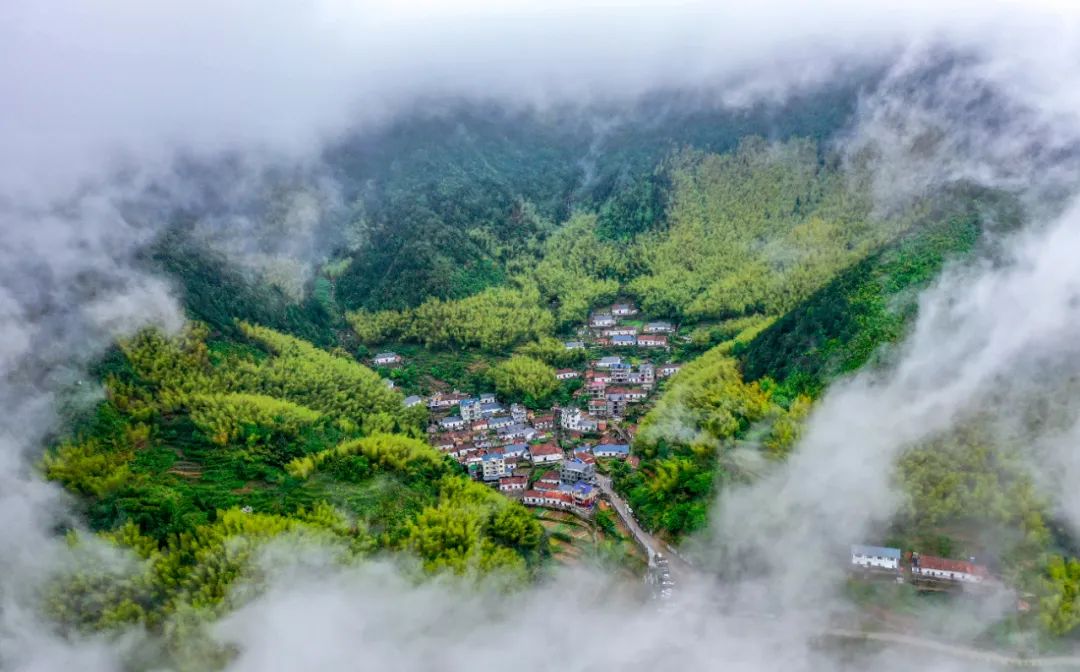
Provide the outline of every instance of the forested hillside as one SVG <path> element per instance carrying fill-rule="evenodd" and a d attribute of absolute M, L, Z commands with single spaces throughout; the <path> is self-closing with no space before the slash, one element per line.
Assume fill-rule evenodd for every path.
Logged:
<path fill-rule="evenodd" d="M 63 621 L 92 631 L 133 622 L 168 631 L 182 657 L 189 633 L 174 630 L 178 619 L 209 618 L 229 608 L 229 589 L 236 581 L 258 579 L 251 572 L 260 547 L 274 538 L 320 539 L 350 558 L 361 558 L 380 549 L 395 549 L 417 558 L 428 572 L 496 571 L 511 579 L 533 572 L 544 552 L 545 537 L 538 523 L 522 506 L 465 477 L 458 466 L 419 439 L 427 409 L 403 406 L 402 397 L 375 374 L 345 355 L 326 352 L 308 343 L 261 326 L 238 323 L 239 338 L 225 337 L 195 323 L 174 338 L 150 330 L 122 343 L 100 367 L 107 395 L 43 461 L 45 474 L 79 496 L 92 528 L 107 542 L 135 550 L 145 564 L 134 583 L 88 561 L 82 571 L 58 583 L 54 609 Z"/>

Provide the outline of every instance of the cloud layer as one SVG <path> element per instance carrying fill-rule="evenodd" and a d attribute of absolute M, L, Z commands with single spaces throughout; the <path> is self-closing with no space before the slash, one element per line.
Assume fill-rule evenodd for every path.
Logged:
<path fill-rule="evenodd" d="M 68 511 L 57 490 L 40 482 L 29 465 L 55 423 L 55 398 L 113 338 L 149 322 L 175 326 L 180 318 L 167 283 L 138 269 L 137 255 L 159 231 L 152 221 L 131 222 L 123 206 L 147 184 L 167 185 L 162 208 L 181 207 L 202 198 L 174 174 L 178 155 L 210 160 L 229 152 L 259 167 L 285 164 L 316 172 L 323 144 L 349 130 L 374 127 L 424 100 L 459 97 L 523 106 L 627 100 L 659 88 L 695 90 L 724 105 L 780 98 L 861 65 L 889 66 L 883 89 L 865 100 L 848 143 L 876 148 L 882 205 L 962 178 L 1028 195 L 1035 226 L 1008 243 L 1009 256 L 996 265 L 954 271 L 923 298 L 920 320 L 895 369 L 884 378 L 858 377 L 825 398 L 790 469 L 723 502 L 718 528 L 730 544 L 759 548 L 782 540 L 804 550 L 810 560 L 767 567 L 770 593 L 828 599 L 832 589 L 806 593 L 804 567 L 821 568 L 832 531 L 859 532 L 891 514 L 896 502 L 886 482 L 893 459 L 909 442 L 942 430 L 984 403 L 997 380 L 1073 365 L 1080 279 L 1068 254 L 1080 248 L 1080 209 L 1038 207 L 1049 192 L 1061 203 L 1077 176 L 1073 154 L 1080 137 L 1080 39 L 1067 6 L 949 2 L 765 2 L 439 4 L 192 2 L 174 4 L 43 0 L 0 8 L 0 339 L 0 516 L 8 543 L 0 548 L 0 667 L 16 669 L 118 669 L 121 644 L 57 639 L 34 617 L 34 587 L 64 552 L 50 530 Z M 689 589 L 677 615 L 659 616 L 592 577 L 574 576 L 521 596 L 469 595 L 450 583 L 415 587 L 380 565 L 354 573 L 290 576 L 222 625 L 219 636 L 242 647 L 234 669 L 292 669 L 306 665 L 400 669 L 476 669 L 515 661 L 519 669 L 662 669 L 672 660 L 691 668 L 822 669 L 800 616 L 806 604 L 793 599 L 777 627 L 757 623 L 745 633 L 731 618 L 717 615 L 714 586 Z M 209 238 L 237 245 L 251 221 L 227 209 L 202 223 Z M 1065 473 L 1080 473 L 1068 428 L 1036 442 Z M 302 199 L 286 208 L 285 233 L 311 231 L 320 207 Z M 313 256 L 302 235 L 284 237 L 280 250 L 236 250 L 285 258 Z M 1080 525 L 1075 500 L 1066 500 L 1064 514 Z M 536 632 L 561 640 L 555 655 Z M 953 66 L 933 72 L 943 55 Z M 740 586 L 752 598 L 759 585 Z M 252 193 L 240 180 L 241 201 Z"/>

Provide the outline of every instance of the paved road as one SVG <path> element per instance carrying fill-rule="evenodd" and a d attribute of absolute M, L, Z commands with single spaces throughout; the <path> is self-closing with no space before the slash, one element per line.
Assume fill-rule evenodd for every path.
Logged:
<path fill-rule="evenodd" d="M 641 528 L 634 517 L 630 514 L 628 505 L 623 498 L 616 493 L 612 487 L 611 480 L 608 476 L 597 474 L 597 483 L 601 490 L 606 496 L 627 527 L 635 537 L 640 545 L 646 549 L 650 566 L 654 565 L 654 557 L 658 550 L 662 548 L 660 541 Z"/>
<path fill-rule="evenodd" d="M 823 632 L 821 636 L 850 640 L 873 641 L 895 644 L 941 653 L 957 658 L 971 660 L 999 666 L 1012 667 L 1080 669 L 1080 657 L 1067 656 L 1022 658 L 1010 656 L 983 649 L 976 649 L 963 646 L 949 644 L 915 636 L 884 632 L 865 632 L 856 630 L 836 629 L 828 629 Z"/>
<path fill-rule="evenodd" d="M 636 519 L 630 513 L 630 508 L 624 499 L 613 489 L 610 477 L 597 474 L 597 483 L 627 527 L 635 537 L 639 544 L 645 548 L 647 552 L 650 566 L 654 566 L 655 555 L 659 552 L 669 558 L 669 568 L 673 574 L 686 574 L 692 571 L 692 567 L 682 558 L 665 542 L 641 528 Z"/>

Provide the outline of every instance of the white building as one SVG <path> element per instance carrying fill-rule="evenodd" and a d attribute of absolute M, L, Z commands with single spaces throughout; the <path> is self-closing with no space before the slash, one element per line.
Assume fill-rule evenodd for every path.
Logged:
<path fill-rule="evenodd" d="M 912 553 L 911 570 L 913 577 L 927 578 L 973 584 L 983 583 L 989 576 L 988 570 L 984 567 L 965 561 L 941 558 Z"/>
<path fill-rule="evenodd" d="M 608 369 L 622 365 L 622 358 L 618 356 L 608 356 L 596 361 L 594 366 L 598 369 Z"/>
<path fill-rule="evenodd" d="M 646 324 L 643 329 L 644 333 L 654 334 L 661 333 L 674 333 L 674 327 L 671 323 L 663 321 L 657 321 L 655 322 L 651 322 Z"/>
<path fill-rule="evenodd" d="M 489 452 L 482 457 L 482 477 L 484 481 L 495 481 L 507 475 L 506 463 L 504 456 L 501 452 Z"/>
<path fill-rule="evenodd" d="M 383 352 L 375 355 L 373 362 L 377 365 L 387 365 L 399 363 L 402 361 L 401 356 L 393 352 Z"/>
<path fill-rule="evenodd" d="M 638 311 L 634 305 L 629 303 L 616 303 L 611 308 L 611 314 L 615 316 L 628 316 L 635 315 Z"/>
<path fill-rule="evenodd" d="M 858 545 L 852 545 L 851 550 L 851 564 L 856 567 L 875 569 L 898 570 L 901 557 L 901 550 L 895 548 Z"/>
<path fill-rule="evenodd" d="M 445 430 L 456 430 L 463 429 L 466 423 L 464 419 L 459 416 L 449 416 L 442 419 L 439 422 L 440 427 Z"/>
<path fill-rule="evenodd" d="M 601 314 L 594 314 L 590 320 L 590 326 L 596 328 L 601 328 L 612 327 L 617 323 L 614 317 L 609 314 L 599 313 Z"/>

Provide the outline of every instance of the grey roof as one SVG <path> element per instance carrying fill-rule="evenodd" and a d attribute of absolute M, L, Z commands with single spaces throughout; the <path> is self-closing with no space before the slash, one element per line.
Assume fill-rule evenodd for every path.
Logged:
<path fill-rule="evenodd" d="M 599 444 L 593 447 L 593 452 L 610 452 L 629 453 L 629 445 L 623 444 Z"/>
<path fill-rule="evenodd" d="M 403 402 L 406 406 L 413 405 L 417 404 L 423 401 L 422 397 L 416 395 L 412 395 L 405 398 Z"/>
<path fill-rule="evenodd" d="M 851 545 L 851 554 L 856 555 L 891 558 L 898 560 L 902 557 L 900 549 L 888 547 L 884 547 L 860 545 Z"/>
<path fill-rule="evenodd" d="M 398 357 L 397 353 L 393 352 L 382 352 L 375 355 L 375 358 L 379 358 Z"/>
<path fill-rule="evenodd" d="M 563 469 L 568 469 L 576 471 L 586 471 L 592 466 L 579 459 L 575 458 L 563 463 Z"/>

